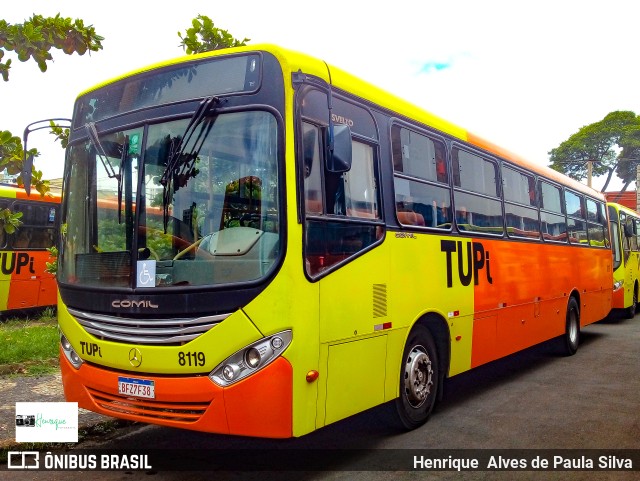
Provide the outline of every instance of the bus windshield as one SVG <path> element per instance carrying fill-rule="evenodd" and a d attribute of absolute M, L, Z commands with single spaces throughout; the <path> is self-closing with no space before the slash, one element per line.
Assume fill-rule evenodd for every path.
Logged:
<path fill-rule="evenodd" d="M 59 261 L 59 281 L 64 284 L 133 288 L 164 288 L 172 286 L 202 286 L 255 281 L 266 275 L 273 267 L 280 252 L 280 230 L 277 164 L 277 121 L 270 112 L 257 110 L 231 113 L 211 113 L 195 126 L 189 126 L 191 118 L 151 124 L 103 135 L 96 141 L 87 140 L 70 147 L 65 175 L 66 196 L 63 208 L 63 238 Z"/>

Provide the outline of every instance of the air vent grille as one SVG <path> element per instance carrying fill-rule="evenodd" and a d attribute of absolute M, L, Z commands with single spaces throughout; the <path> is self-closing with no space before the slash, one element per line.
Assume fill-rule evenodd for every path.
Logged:
<path fill-rule="evenodd" d="M 373 284 L 373 318 L 387 317 L 387 284 Z"/>

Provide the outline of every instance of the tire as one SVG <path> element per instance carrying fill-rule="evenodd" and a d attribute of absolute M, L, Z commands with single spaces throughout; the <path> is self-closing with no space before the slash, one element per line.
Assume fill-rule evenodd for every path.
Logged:
<path fill-rule="evenodd" d="M 637 287 L 634 287 L 634 292 L 633 296 L 632 303 L 629 307 L 625 309 L 625 318 L 627 319 L 631 319 L 635 317 L 637 307 L 638 299 L 638 292 Z"/>
<path fill-rule="evenodd" d="M 406 343 L 400 368 L 400 387 L 399 396 L 395 401 L 397 415 L 403 428 L 410 430 L 417 428 L 427 421 L 436 403 L 439 380 L 439 366 L 436 346 L 430 331 L 422 325 L 418 325 L 413 328 Z"/>
<path fill-rule="evenodd" d="M 580 335 L 580 310 L 579 305 L 575 298 L 571 297 L 568 304 L 566 318 L 565 329 L 565 333 L 562 338 L 563 340 L 563 350 L 565 355 L 570 356 L 575 354 L 578 350 Z"/>

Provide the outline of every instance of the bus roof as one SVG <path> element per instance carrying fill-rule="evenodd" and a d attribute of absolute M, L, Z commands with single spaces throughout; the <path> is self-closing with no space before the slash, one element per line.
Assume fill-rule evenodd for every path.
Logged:
<path fill-rule="evenodd" d="M 602 193 L 544 165 L 534 162 L 509 151 L 475 134 L 407 101 L 322 60 L 308 55 L 271 44 L 257 44 L 248 46 L 217 50 L 194 55 L 182 56 L 146 66 L 101 83 L 80 93 L 80 96 L 104 86 L 127 77 L 165 67 L 206 58 L 243 52 L 262 51 L 269 52 L 278 59 L 282 67 L 285 78 L 290 78 L 291 73 L 300 70 L 307 74 L 314 75 L 351 94 L 388 110 L 459 139 L 487 152 L 568 187 L 601 200 L 605 199 Z"/>
<path fill-rule="evenodd" d="M 637 211 L 626 206 L 625 205 L 614 202 L 607 202 L 607 205 L 610 206 L 614 207 L 617 211 L 622 211 L 626 213 L 637 217 L 640 216 L 640 215 Z"/>

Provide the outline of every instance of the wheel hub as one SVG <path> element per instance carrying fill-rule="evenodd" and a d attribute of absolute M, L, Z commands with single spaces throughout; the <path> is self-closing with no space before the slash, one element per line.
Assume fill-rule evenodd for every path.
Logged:
<path fill-rule="evenodd" d="M 405 378 L 404 382 L 407 398 L 409 402 L 415 409 L 424 403 L 430 393 L 433 382 L 432 378 L 433 373 L 431 360 L 422 346 L 416 346 L 408 356 L 405 368 Z"/>
<path fill-rule="evenodd" d="M 569 325 L 569 338 L 572 343 L 576 343 L 577 342 L 578 334 L 578 320 L 577 320 L 575 315 L 571 314 L 571 321 Z"/>

